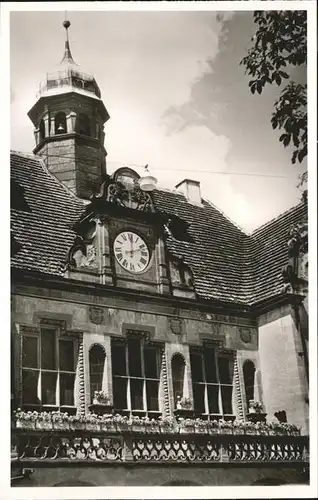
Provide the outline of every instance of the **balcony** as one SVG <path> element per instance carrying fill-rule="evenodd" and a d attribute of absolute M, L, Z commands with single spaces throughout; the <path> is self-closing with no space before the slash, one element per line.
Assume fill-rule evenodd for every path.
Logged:
<path fill-rule="evenodd" d="M 147 464 L 179 463 L 210 464 L 240 464 L 244 463 L 264 465 L 273 464 L 308 465 L 308 437 L 295 432 L 287 434 L 265 432 L 264 428 L 230 428 L 215 428 L 213 432 L 197 428 L 185 427 L 181 425 L 143 428 L 136 426 L 112 427 L 108 426 L 104 428 L 86 424 L 81 428 L 66 428 L 61 423 L 58 427 L 48 429 L 28 428 L 16 428 L 12 430 L 12 446 L 13 450 L 11 464 L 13 469 L 24 468 L 90 465 L 128 464 L 132 463 Z"/>
<path fill-rule="evenodd" d="M 58 71 L 55 73 L 47 74 L 46 76 L 45 83 L 42 83 L 37 94 L 37 99 L 53 89 L 57 89 L 61 87 L 73 87 L 77 89 L 80 89 L 93 94 L 99 98 L 101 98 L 101 93 L 99 88 L 93 76 L 82 72 L 73 68 L 67 68 L 64 70 Z"/>

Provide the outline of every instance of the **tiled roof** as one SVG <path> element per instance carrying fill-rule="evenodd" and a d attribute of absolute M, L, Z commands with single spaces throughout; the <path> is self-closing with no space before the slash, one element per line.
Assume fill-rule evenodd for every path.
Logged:
<path fill-rule="evenodd" d="M 288 234 L 291 228 L 302 220 L 307 216 L 307 207 L 305 203 L 300 203 L 254 231 L 251 237 L 252 241 L 252 253 L 254 257 L 254 262 L 256 278 L 253 295 L 251 302 L 261 301 L 266 299 L 281 292 L 284 286 L 282 274 L 282 269 L 288 262 L 288 251 L 287 242 L 289 238 Z"/>
<path fill-rule="evenodd" d="M 227 219 L 223 214 L 207 202 L 203 202 L 202 207 L 188 203 L 184 195 L 165 191 L 155 191 L 153 195 L 155 207 L 161 211 L 173 214 L 187 221 L 189 225 L 188 231 L 194 242 L 181 242 L 169 236 L 167 240 L 168 249 L 174 254 L 183 258 L 192 270 L 194 277 L 195 289 L 198 295 L 206 299 L 216 299 L 232 302 L 246 302 L 246 297 L 243 278 L 245 263 L 245 258 L 241 251 L 249 237 Z"/>
<path fill-rule="evenodd" d="M 11 209 L 11 229 L 14 240 L 21 248 L 12 258 L 12 267 L 55 275 L 61 275 L 66 261 L 67 253 L 74 239 L 75 235 L 71 228 L 85 208 L 84 203 L 75 197 L 54 177 L 49 173 L 39 159 L 31 155 L 12 152 L 11 157 L 11 180 L 16 185 L 20 186 L 20 193 L 30 210 L 19 210 L 15 208 Z M 12 196 L 16 195 L 16 188 L 12 192 Z M 12 206 L 17 206 L 16 199 Z"/>
<path fill-rule="evenodd" d="M 202 299 L 223 301 L 240 304 L 251 305 L 281 293 L 284 285 L 281 274 L 282 267 L 288 262 L 287 247 L 287 238 L 290 227 L 299 221 L 307 212 L 304 204 L 298 205 L 260 228 L 249 236 L 242 231 L 210 203 L 203 201 L 202 206 L 190 204 L 181 193 L 156 190 L 153 194 L 154 205 L 157 210 L 176 216 L 186 221 L 191 241 L 180 241 L 171 236 L 167 236 L 167 246 L 170 252 L 177 257 L 182 257 L 192 270 L 196 293 Z M 33 156 L 14 152 L 11 155 L 11 179 L 22 188 L 25 204 L 30 210 L 12 209 L 11 224 L 13 237 L 19 251 L 13 252 L 12 267 L 62 276 L 68 250 L 74 241 L 75 233 L 71 228 L 85 211 L 87 204 L 75 197 L 50 174 L 39 159 Z"/>

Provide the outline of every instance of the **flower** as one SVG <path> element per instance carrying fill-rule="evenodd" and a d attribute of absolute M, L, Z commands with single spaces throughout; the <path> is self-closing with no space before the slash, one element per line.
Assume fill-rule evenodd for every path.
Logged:
<path fill-rule="evenodd" d="M 94 394 L 93 399 L 95 399 L 100 403 L 108 403 L 110 399 L 106 392 L 102 390 L 98 391 L 94 391 Z"/>
<path fill-rule="evenodd" d="M 34 422 L 43 422 L 50 423 L 53 429 L 55 424 L 72 423 L 76 429 L 77 424 L 90 424 L 98 426 L 100 424 L 115 426 L 119 429 L 128 431 L 133 427 L 139 427 L 152 432 L 162 429 L 163 432 L 171 431 L 176 432 L 181 429 L 186 429 L 190 433 L 197 429 L 207 432 L 215 433 L 217 429 L 229 430 L 235 434 L 235 430 L 239 433 L 246 432 L 250 434 L 259 434 L 266 435 L 270 434 L 285 435 L 300 435 L 300 428 L 292 424 L 277 422 L 254 422 L 237 419 L 233 421 L 221 419 L 219 420 L 204 420 L 200 418 L 193 419 L 189 418 L 182 418 L 176 419 L 172 416 L 166 416 L 156 419 L 147 417 L 120 415 L 107 414 L 99 415 L 93 413 L 86 415 L 78 414 L 74 415 L 70 415 L 66 412 L 54 411 L 50 412 L 24 411 L 19 408 L 14 412 L 14 418 L 22 423 L 27 428 L 32 427 Z"/>
<path fill-rule="evenodd" d="M 161 417 L 161 415 L 158 420 L 159 426 L 162 427 L 169 427 L 173 426 L 175 422 L 175 418 L 170 416 Z"/>
<path fill-rule="evenodd" d="M 193 428 L 194 426 L 194 420 L 189 418 L 183 419 L 185 418 L 180 418 L 178 422 L 179 424 L 180 422 L 180 427 L 189 427 Z"/>
<path fill-rule="evenodd" d="M 179 407 L 183 409 L 190 409 L 192 406 L 192 402 L 190 398 L 186 397 L 183 396 L 183 397 L 178 396 L 177 399 L 177 407 Z"/>
<path fill-rule="evenodd" d="M 250 400 L 249 403 L 249 409 L 255 410 L 253 411 L 260 414 L 263 410 L 263 405 L 258 401 Z"/>

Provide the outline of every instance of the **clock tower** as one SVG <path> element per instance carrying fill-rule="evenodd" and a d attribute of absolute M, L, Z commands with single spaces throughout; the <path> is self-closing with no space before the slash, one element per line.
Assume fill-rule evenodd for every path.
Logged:
<path fill-rule="evenodd" d="M 166 222 L 166 216 L 155 210 L 151 194 L 140 189 L 140 177 L 135 171 L 127 167 L 122 167 L 108 177 L 102 185 L 99 193 L 93 197 L 91 203 L 75 228 L 77 236 L 70 250 L 66 272 L 69 278 L 91 281 L 124 289 L 132 289 L 140 291 L 164 294 L 171 294 L 169 285 L 166 252 L 164 242 L 164 226 Z"/>
<path fill-rule="evenodd" d="M 93 76 L 84 72 L 75 62 L 71 53 L 68 31 L 70 26 L 70 21 L 64 21 L 63 25 L 66 31 L 65 51 L 60 65 L 52 72 L 47 74 L 39 89 L 36 102 L 28 114 L 34 126 L 35 145 L 34 154 L 42 157 L 49 171 L 53 174 L 69 189 L 80 198 L 89 199 L 94 193 L 98 192 L 102 183 L 106 177 L 106 151 L 104 147 L 104 125 L 110 117 L 101 99 L 101 92 Z"/>

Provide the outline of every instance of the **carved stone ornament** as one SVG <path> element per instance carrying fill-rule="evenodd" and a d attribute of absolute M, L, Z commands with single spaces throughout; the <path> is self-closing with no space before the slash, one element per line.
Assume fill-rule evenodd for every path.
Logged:
<path fill-rule="evenodd" d="M 284 290 L 287 293 L 307 293 L 308 281 L 308 224 L 307 220 L 304 220 L 292 227 L 289 233 L 289 238 L 287 242 L 289 261 L 282 270 L 282 276 L 285 283 Z"/>
<path fill-rule="evenodd" d="M 307 253 L 299 256 L 298 261 L 298 275 L 299 279 L 306 281 L 308 281 L 308 253 Z"/>
<path fill-rule="evenodd" d="M 74 252 L 72 257 L 76 265 L 76 268 L 91 267 L 95 267 L 96 255 L 96 250 L 94 246 L 95 245 L 87 245 L 85 250 L 83 251 L 82 249 L 78 249 Z"/>
<path fill-rule="evenodd" d="M 103 308 L 94 306 L 90 306 L 89 309 L 89 317 L 91 322 L 95 324 L 102 324 L 102 323 L 104 319 L 104 313 Z"/>
<path fill-rule="evenodd" d="M 171 281 L 173 285 L 178 286 L 182 286 L 188 288 L 193 288 L 193 281 L 194 283 L 192 272 L 189 266 L 185 264 L 182 258 L 176 260 L 170 260 L 170 271 Z"/>
<path fill-rule="evenodd" d="M 239 329 L 240 335 L 240 337 L 243 342 L 247 344 L 251 342 L 252 338 L 252 336 L 250 330 L 246 328 L 241 328 Z"/>
<path fill-rule="evenodd" d="M 150 196 L 148 193 L 144 192 L 137 186 L 133 189 L 127 189 L 119 182 L 108 185 L 106 200 L 110 202 L 124 207 L 142 211 L 152 211 L 152 204 Z"/>
<path fill-rule="evenodd" d="M 107 202 L 115 204 L 119 206 L 136 210 L 148 212 L 153 212 L 154 210 L 150 194 L 140 189 L 139 184 L 139 175 L 134 171 L 127 167 L 125 167 L 118 170 L 112 177 L 112 179 L 104 182 L 101 187 L 100 193 L 96 195 L 96 198 L 104 198 Z"/>
<path fill-rule="evenodd" d="M 77 236 L 74 243 L 71 248 L 69 252 L 68 261 L 69 266 L 77 269 L 86 268 L 97 268 L 96 249 L 93 244 L 86 244 L 81 236 Z"/>
<path fill-rule="evenodd" d="M 180 318 L 174 317 L 175 318 L 170 318 L 169 323 L 170 323 L 170 327 L 172 332 L 177 335 L 181 335 L 182 331 L 182 321 Z"/>

